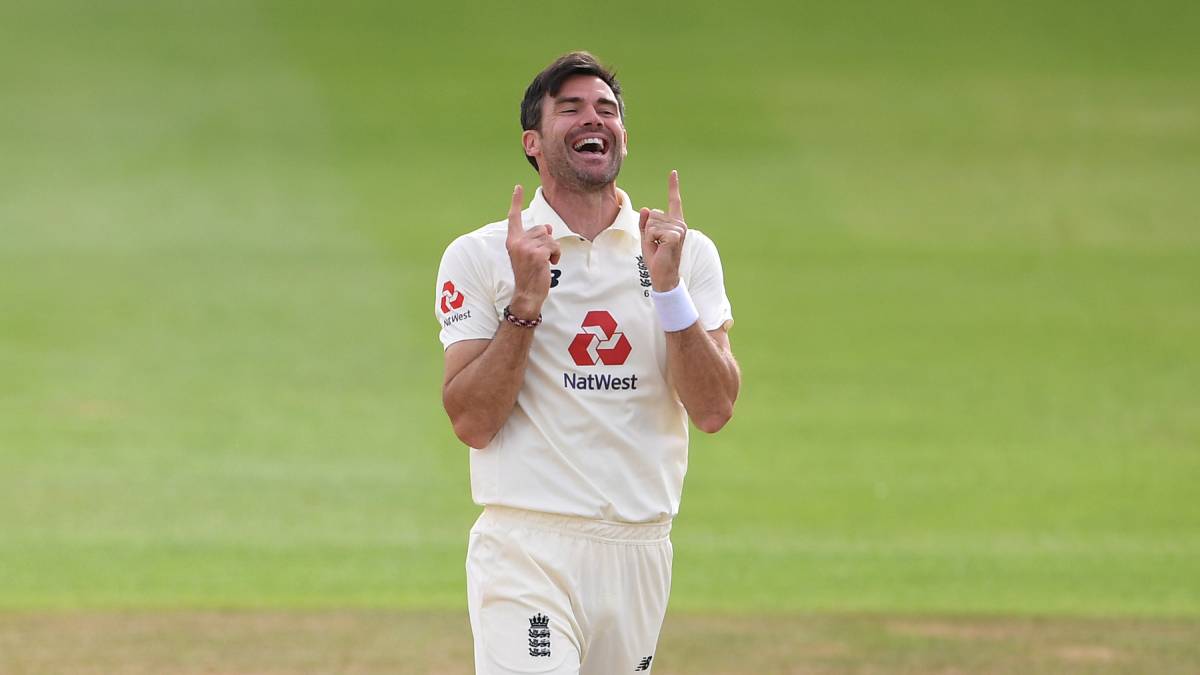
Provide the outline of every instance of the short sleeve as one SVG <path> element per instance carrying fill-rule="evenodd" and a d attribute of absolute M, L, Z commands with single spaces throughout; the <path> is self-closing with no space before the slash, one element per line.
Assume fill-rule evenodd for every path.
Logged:
<path fill-rule="evenodd" d="M 690 274 L 686 281 L 688 291 L 699 313 L 701 326 L 708 332 L 733 322 L 731 306 L 725 290 L 722 266 L 715 244 L 706 236 L 698 231 L 689 231 L 687 237 L 692 243 Z"/>
<path fill-rule="evenodd" d="M 472 251 L 472 242 L 461 236 L 450 244 L 443 255 L 439 268 L 435 293 L 435 315 L 441 326 L 439 337 L 445 349 L 455 342 L 473 339 L 493 339 L 499 324 L 494 302 L 494 287 L 490 282 L 486 264 L 481 251 Z"/>

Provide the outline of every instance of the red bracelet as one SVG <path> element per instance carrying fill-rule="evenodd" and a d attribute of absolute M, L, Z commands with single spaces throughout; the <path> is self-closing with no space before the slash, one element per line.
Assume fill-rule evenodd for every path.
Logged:
<path fill-rule="evenodd" d="M 504 318 L 511 323 L 523 328 L 536 328 L 542 321 L 542 316 L 540 313 L 536 319 L 524 319 L 517 317 L 510 312 L 510 307 L 506 306 L 504 310 Z"/>

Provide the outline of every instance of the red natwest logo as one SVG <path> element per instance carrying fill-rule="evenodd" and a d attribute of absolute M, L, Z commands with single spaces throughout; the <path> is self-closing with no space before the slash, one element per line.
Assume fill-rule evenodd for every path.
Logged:
<path fill-rule="evenodd" d="M 465 299 L 464 295 L 457 290 L 452 282 L 448 280 L 444 284 L 442 288 L 441 301 L 440 305 L 442 312 L 447 314 L 462 307 Z"/>
<path fill-rule="evenodd" d="M 606 365 L 623 365 L 631 351 L 631 345 L 623 333 L 617 331 L 617 322 L 607 311 L 595 310 L 587 313 L 581 325 L 583 331 L 576 335 L 569 346 L 568 350 L 575 364 L 581 366 L 593 366 L 602 363 Z"/>

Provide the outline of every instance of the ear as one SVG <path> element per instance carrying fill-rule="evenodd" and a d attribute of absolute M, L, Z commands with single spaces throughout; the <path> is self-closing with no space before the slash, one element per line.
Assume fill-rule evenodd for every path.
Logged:
<path fill-rule="evenodd" d="M 623 138 L 622 147 L 622 158 L 627 157 L 628 153 L 628 133 L 627 129 L 622 128 L 622 134 Z"/>
<path fill-rule="evenodd" d="M 522 135 L 522 142 L 525 154 L 529 156 L 537 157 L 541 157 L 540 145 L 541 135 L 537 130 L 525 130 Z"/>

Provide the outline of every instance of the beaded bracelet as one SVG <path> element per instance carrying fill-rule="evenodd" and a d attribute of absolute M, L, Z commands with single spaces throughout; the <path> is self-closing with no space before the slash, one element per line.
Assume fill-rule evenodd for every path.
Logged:
<path fill-rule="evenodd" d="M 510 312 L 509 306 L 506 306 L 504 310 L 504 318 L 511 323 L 523 328 L 536 328 L 542 321 L 542 316 L 540 313 L 536 319 L 524 319 L 517 317 Z"/>

